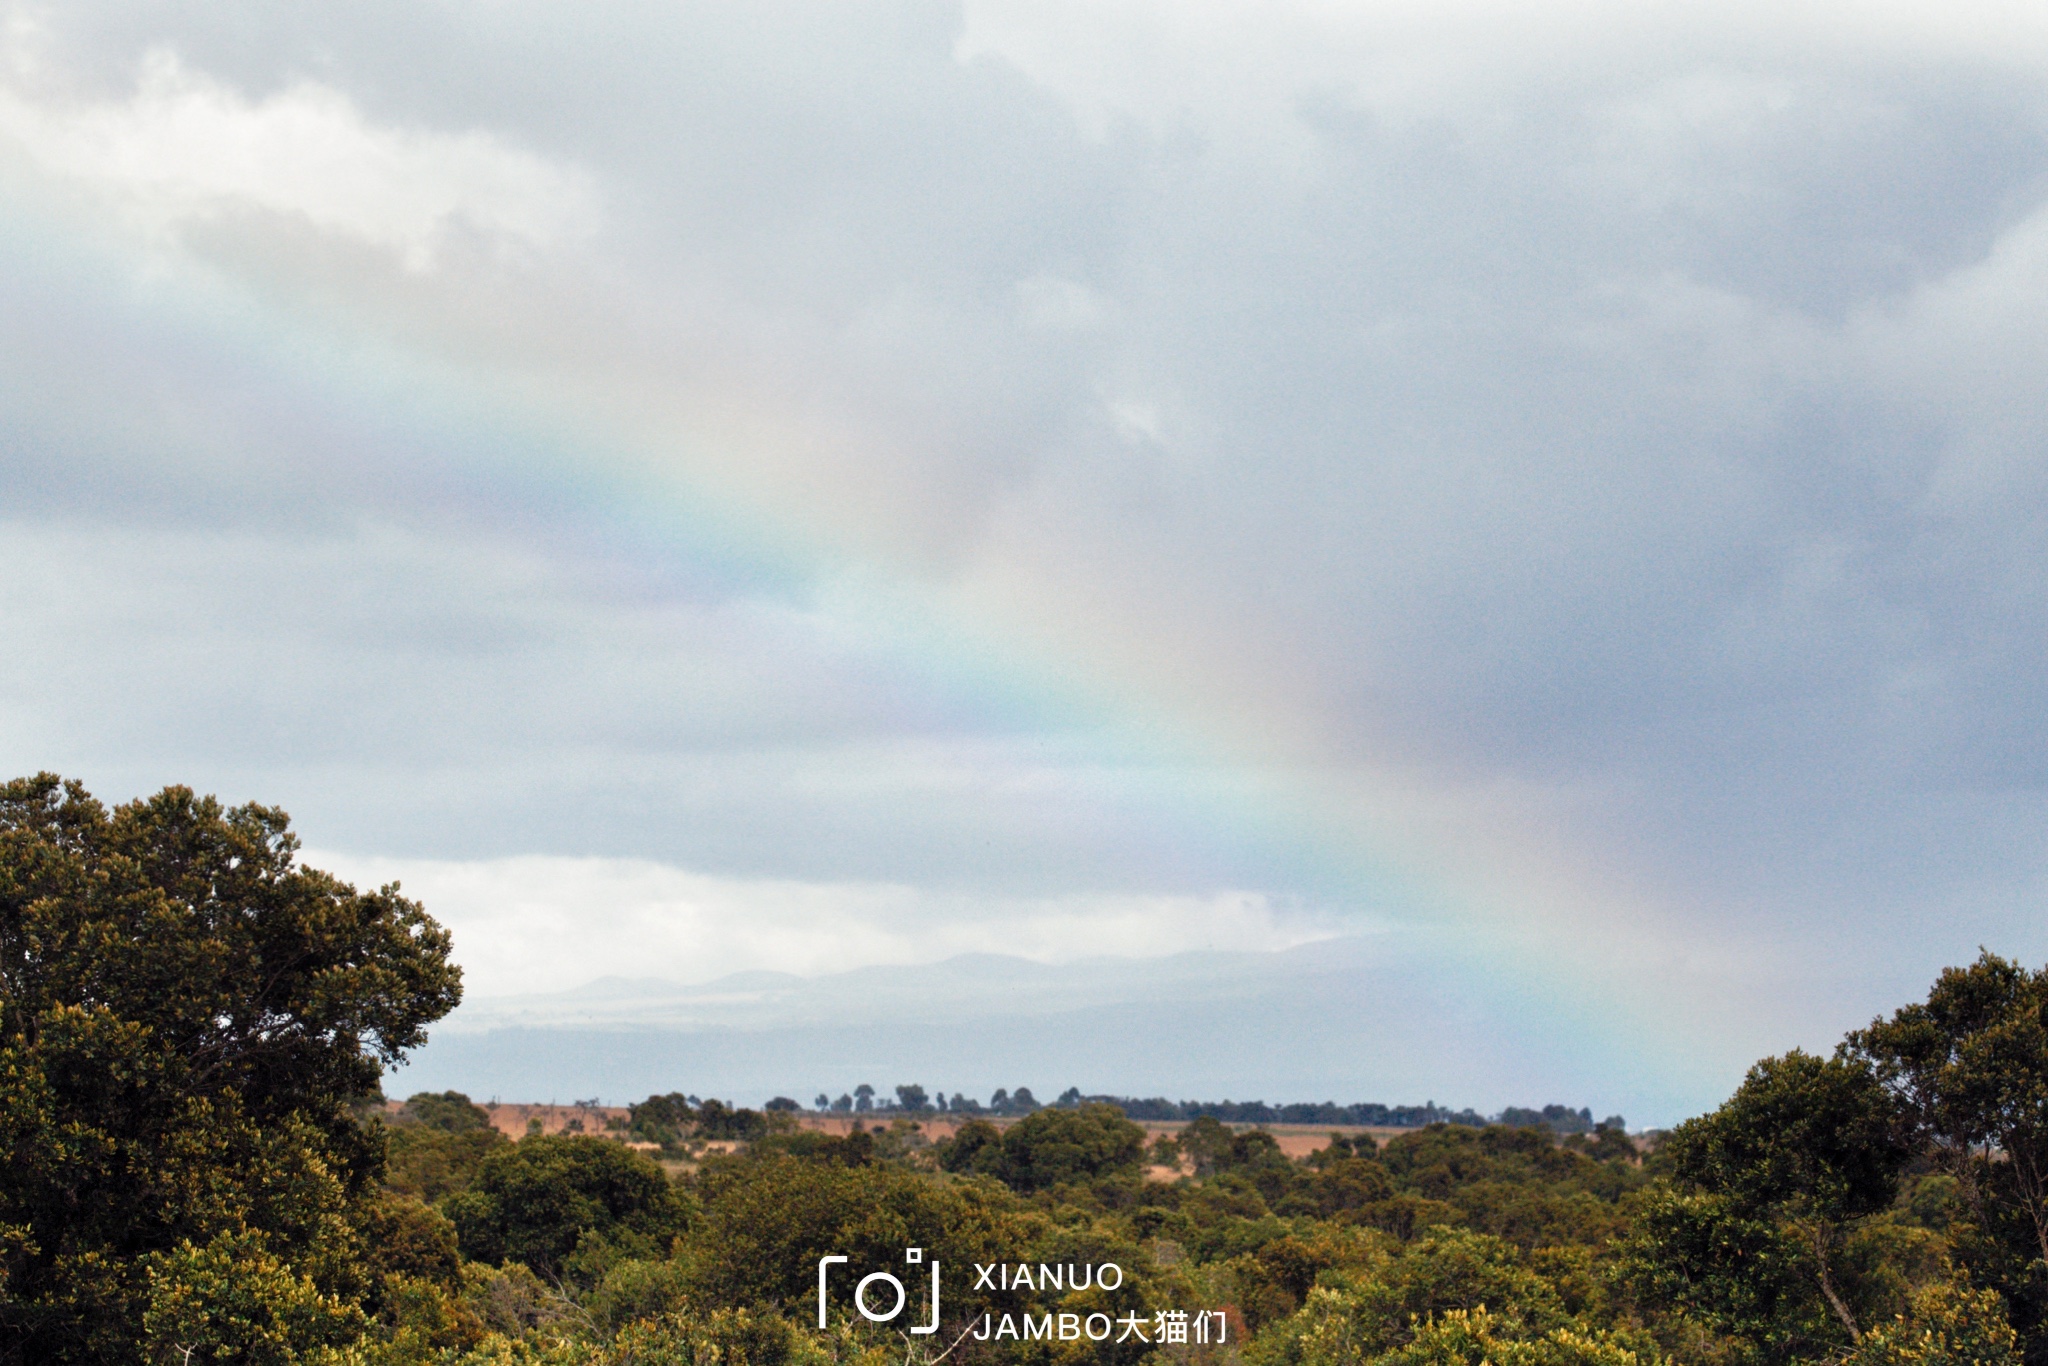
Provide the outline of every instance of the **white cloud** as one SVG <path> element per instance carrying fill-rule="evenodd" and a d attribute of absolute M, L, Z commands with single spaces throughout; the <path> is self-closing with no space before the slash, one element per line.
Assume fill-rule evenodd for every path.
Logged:
<path fill-rule="evenodd" d="M 308 849 L 302 860 L 365 887 L 394 881 L 451 930 L 470 994 L 479 997 L 566 990 L 607 974 L 697 983 L 740 971 L 761 970 L 817 975 L 871 966 L 929 964 L 967 953 L 1002 954 L 1051 963 L 1096 957 L 1158 958 L 1196 950 L 1277 951 L 1331 936 L 1333 928 L 1261 894 L 1226 890 L 1202 896 L 1094 894 L 1034 897 L 973 896 L 897 884 L 812 882 L 716 877 L 646 860 L 540 857 L 471 861 L 382 858 Z"/>
<path fill-rule="evenodd" d="M 2038 398 L 2048 378 L 2048 341 L 2039 325 L 2048 291 L 2048 207 L 2039 207 L 2001 232 L 1982 256 L 1931 280 L 1905 298 L 1861 310 L 1849 334 L 1855 356 L 1876 388 L 1946 436 L 1939 462 L 1928 485 L 1929 502 L 1944 515 L 1996 519 L 2016 497 L 2038 497 L 2048 486 L 2048 423 Z"/>
<path fill-rule="evenodd" d="M 114 101 L 67 98 L 35 79 L 36 65 L 16 60 L 14 79 L 0 85 L 0 135 L 42 170 L 104 195 L 145 227 L 158 230 L 250 211 L 297 218 L 317 229 L 397 254 L 410 270 L 426 269 L 454 234 L 529 248 L 546 246 L 593 231 L 598 215 L 595 187 L 587 176 L 520 150 L 485 132 L 450 133 L 376 126 L 341 91 L 309 80 L 254 100 L 188 65 L 169 47 L 147 52 L 132 96 Z"/>

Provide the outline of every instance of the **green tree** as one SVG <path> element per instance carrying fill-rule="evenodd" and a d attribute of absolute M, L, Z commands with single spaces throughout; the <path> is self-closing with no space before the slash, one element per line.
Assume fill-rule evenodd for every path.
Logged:
<path fill-rule="evenodd" d="M 693 1184 L 704 1213 L 688 1233 L 682 1252 L 697 1304 L 748 1307 L 803 1316 L 815 1312 L 818 1258 L 844 1254 L 855 1269 L 904 1271 L 906 1247 L 922 1248 L 927 1260 L 947 1267 L 947 1317 L 980 1313 L 987 1300 L 969 1288 L 968 1266 L 1016 1256 L 1027 1243 L 1025 1225 L 1015 1216 L 1015 1197 L 1003 1190 L 973 1183 L 942 1182 L 927 1174 L 887 1165 L 839 1165 L 772 1153 L 712 1160 L 698 1174 Z M 853 1281 L 844 1279 L 832 1292 L 842 1306 L 853 1291 Z"/>
<path fill-rule="evenodd" d="M 385 1187 L 431 1204 L 468 1187 L 484 1157 L 512 1142 L 501 1131 L 491 1128 L 455 1133 L 423 1125 L 403 1125 L 392 1128 L 387 1135 L 387 1162 L 384 1177 Z"/>
<path fill-rule="evenodd" d="M 1619 1278 L 1643 1305 L 1670 1312 L 1742 1347 L 1733 1357 L 1780 1361 L 1816 1357 L 1834 1347 L 1832 1320 L 1814 1292 L 1800 1239 L 1773 1221 L 1745 1215 L 1729 1197 L 1662 1186 L 1650 1192 L 1637 1209 L 1631 1233 L 1616 1246 L 1615 1265 Z"/>
<path fill-rule="evenodd" d="M 1275 1323 L 1261 1335 L 1248 1358 L 1259 1366 L 1330 1366 L 1363 1361 L 1408 1346 L 1437 1319 L 1455 1312 L 1488 1311 L 1488 1337 L 1527 1339 L 1567 1326 L 1567 1314 L 1557 1293 L 1515 1248 L 1496 1238 L 1466 1230 L 1438 1228 L 1428 1232 L 1355 1286 L 1314 1289 L 1298 1316 Z M 1416 1360 L 1441 1359 L 1426 1349 Z"/>
<path fill-rule="evenodd" d="M 563 1276 L 571 1257 L 591 1234 L 615 1252 L 645 1257 L 666 1251 L 667 1241 L 683 1230 L 685 1210 L 660 1166 L 646 1156 L 611 1140 L 577 1135 L 533 1136 L 493 1152 L 481 1162 L 469 1187 L 443 1201 L 443 1211 L 454 1224 L 464 1256 L 494 1264 L 516 1261 L 551 1279 Z"/>
<path fill-rule="evenodd" d="M 742 1308 L 720 1308 L 702 1313 L 681 1310 L 644 1318 L 626 1325 L 609 1344 L 588 1346 L 572 1355 L 574 1366 L 647 1366 L 652 1363 L 715 1363 L 719 1366 L 899 1366 L 903 1355 L 882 1344 L 864 1343 L 847 1331 L 818 1335 L 787 1319 Z M 500 1359 L 493 1358 L 488 1366 L 499 1366 Z M 549 1366 L 561 1359 L 548 1357 Z"/>
<path fill-rule="evenodd" d="M 1678 1126 L 1664 1147 L 1671 1174 L 1682 1186 L 1725 1198 L 1738 1218 L 1776 1223 L 1796 1232 L 1809 1255 L 1816 1288 L 1853 1343 L 1862 1333 L 1836 1269 L 1842 1239 L 1849 1223 L 1887 1208 L 1898 1190 L 1900 1172 L 1910 1157 L 1895 1104 L 1869 1068 L 1847 1058 L 1822 1059 L 1796 1051 L 1755 1064 L 1734 1096 L 1713 1113 Z"/>
<path fill-rule="evenodd" d="M 1565 1145 L 1575 1151 L 1582 1152 L 1598 1160 L 1634 1163 L 1640 1161 L 1641 1154 L 1634 1143 L 1620 1126 L 1604 1122 L 1595 1128 L 1591 1136 L 1574 1135 L 1565 1140 Z"/>
<path fill-rule="evenodd" d="M 1973 1227 L 1957 1230 L 1957 1250 L 1979 1280 L 2003 1291 L 2033 1361 L 2048 1355 L 2048 1137 L 2048 969 L 2035 972 L 1985 951 L 1972 965 L 1943 971 L 1925 1002 L 1910 1005 L 1850 1036 L 1845 1048 L 1870 1066 L 1906 1112 L 1915 1136 L 1955 1183 Z"/>
<path fill-rule="evenodd" d="M 320 1287 L 316 1280 L 275 1255 L 264 1237 L 247 1230 L 237 1233 L 223 1232 L 201 1247 L 186 1239 L 170 1250 L 151 1253 L 142 1258 L 150 1294 L 143 1318 L 143 1352 L 149 1360 L 228 1360 L 258 1366 L 288 1366 L 311 1348 L 342 1346 L 360 1337 L 368 1323 L 358 1308 Z"/>
<path fill-rule="evenodd" d="M 1374 1366 L 1638 1366 L 1657 1359 L 1607 1332 L 1570 1327 L 1558 1327 L 1540 1335 L 1526 1335 L 1518 1324 L 1481 1306 L 1470 1310 L 1451 1310 L 1420 1327 L 1408 1345 L 1374 1359 Z"/>
<path fill-rule="evenodd" d="M 1995 1291 L 1975 1291 L 1953 1280 L 1932 1282 L 1914 1295 L 1909 1312 L 1872 1328 L 1844 1366 L 2018 1366 L 2017 1335 L 2009 1324 L 2002 1301 Z"/>
<path fill-rule="evenodd" d="M 688 1096 L 674 1092 L 649 1096 L 645 1101 L 629 1106 L 628 1132 L 633 1138 L 658 1144 L 666 1155 L 682 1155 L 684 1141 L 697 1127 L 697 1114 Z"/>
<path fill-rule="evenodd" d="M 1368 1157 L 1342 1156 L 1322 1164 L 1306 1182 L 1304 1191 L 1309 1211 L 1324 1219 L 1368 1209 L 1393 1195 L 1392 1185 L 1382 1164 Z"/>
<path fill-rule="evenodd" d="M 77 785 L 47 774 L 0 785 L 0 1362 L 134 1361 L 168 1333 L 204 1356 L 236 1345 L 204 1336 L 226 1320 L 206 1306 L 232 1303 L 256 1284 L 292 1287 L 259 1336 L 286 1349 L 330 1340 L 364 1289 L 352 1223 L 383 1161 L 379 1130 L 358 1125 L 349 1107 L 460 998 L 446 933 L 392 886 L 367 894 L 300 864 L 284 812 L 256 805 L 228 808 L 179 786 L 109 811 Z"/>
<path fill-rule="evenodd" d="M 997 1174 L 1017 1191 L 1041 1190 L 1059 1183 L 1092 1178 L 1116 1171 L 1135 1170 L 1141 1165 L 1145 1148 L 1145 1130 L 1125 1118 L 1119 1107 L 1094 1102 L 1072 1109 L 1038 1109 L 1003 1132 Z"/>
<path fill-rule="evenodd" d="M 1211 1116 L 1203 1114 L 1183 1127 L 1176 1139 L 1180 1153 L 1193 1162 L 1196 1176 L 1205 1176 L 1229 1165 L 1233 1152 L 1233 1135 L 1230 1129 Z"/>
<path fill-rule="evenodd" d="M 951 1138 L 940 1145 L 937 1151 L 937 1158 L 943 1170 L 959 1173 L 978 1172 L 997 1176 L 1001 1173 L 1003 1136 L 1001 1129 L 991 1122 L 977 1118 L 968 1120 L 959 1127 Z"/>
<path fill-rule="evenodd" d="M 492 1128 L 489 1112 L 472 1102 L 466 1094 L 452 1090 L 441 1093 L 418 1093 L 409 1098 L 400 1111 L 399 1120 L 401 1124 L 415 1123 L 447 1133 L 460 1134 L 476 1132 Z"/>
<path fill-rule="evenodd" d="M 785 1111 L 773 1111 L 765 1113 L 742 1107 L 735 1109 L 716 1099 L 703 1101 L 695 1112 L 696 1134 L 702 1138 L 748 1142 L 757 1140 L 772 1132 L 783 1131 L 795 1126 Z"/>

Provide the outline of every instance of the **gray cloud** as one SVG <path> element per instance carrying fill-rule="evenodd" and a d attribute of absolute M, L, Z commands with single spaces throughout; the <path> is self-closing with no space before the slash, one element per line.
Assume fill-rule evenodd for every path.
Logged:
<path fill-rule="evenodd" d="M 1224 10 L 1011 14 L 992 8 L 107 5 L 23 10 L 12 97 L 55 118 L 128 107 L 150 54 L 167 52 L 247 119 L 311 88 L 343 99 L 334 135 L 391 158 L 472 150 L 592 188 L 592 223 L 557 240 L 458 206 L 406 253 L 288 204 L 211 201 L 132 229 L 121 198 L 10 142 L 1 169 L 45 206 L 10 213 L 0 280 L 0 488 L 8 523 L 4 752 L 134 785 L 180 777 L 289 803 L 322 844 L 410 858 L 603 853 L 742 875 L 978 887 L 990 894 L 1251 889 L 1423 920 L 1431 914 L 1330 856 L 1257 794 L 1307 769 L 1360 798 L 1365 845 L 1427 844 L 1441 863 L 1578 869 L 1594 935 L 1695 962 L 1680 1014 L 1724 1026 L 1730 979 L 1773 958 L 1819 963 L 1787 988 L 1760 1044 L 1820 1041 L 1978 943 L 2041 956 L 2044 475 L 2039 310 L 2048 280 L 2048 123 L 2035 51 L 1953 24 L 1508 7 L 1249 19 Z"/>

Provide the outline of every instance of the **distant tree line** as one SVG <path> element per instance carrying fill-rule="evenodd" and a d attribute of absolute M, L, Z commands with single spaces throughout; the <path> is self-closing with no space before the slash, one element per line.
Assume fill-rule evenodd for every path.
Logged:
<path fill-rule="evenodd" d="M 1590 1108 L 1550 1104 L 1537 1109 L 1510 1106 L 1491 1118 L 1468 1107 L 1454 1110 L 1430 1101 L 1420 1105 L 1389 1105 L 1373 1102 L 1342 1105 L 1332 1101 L 1283 1103 L 1180 1100 L 1129 1097 L 1106 1094 L 1086 1095 L 1072 1086 L 1050 1104 L 1059 1109 L 1094 1104 L 1114 1105 L 1133 1121 L 1184 1122 L 1206 1117 L 1228 1124 L 1279 1124 L 1417 1128 L 1439 1123 L 1481 1127 L 1491 1124 L 1546 1129 L 1557 1134 L 1590 1134 L 1601 1128 L 1625 1131 L 1626 1119 L 1618 1113 L 1596 1123 Z M 867 1083 L 834 1099 L 820 1092 L 813 1106 L 820 1113 L 887 1114 L 943 1113 L 1005 1117 L 1027 1115 L 1043 1107 L 1028 1087 L 997 1090 L 985 1105 L 961 1092 L 929 1094 L 922 1085 L 897 1085 L 893 1102 Z M 795 1110 L 795 1102 L 778 1096 L 766 1108 Z"/>
<path fill-rule="evenodd" d="M 813 1101 L 816 1112 L 842 1114 L 895 1113 L 946 1113 L 1006 1116 L 1028 1115 L 1044 1107 L 1028 1087 L 1018 1087 L 1014 1092 L 999 1087 L 986 1104 L 957 1091 L 949 1099 L 943 1090 L 933 1095 L 917 1084 L 897 1085 L 894 1100 L 882 1095 L 870 1084 L 864 1083 L 834 1099 L 822 1092 Z M 798 1109 L 795 1102 L 779 1097 L 767 1103 L 769 1109 Z"/>

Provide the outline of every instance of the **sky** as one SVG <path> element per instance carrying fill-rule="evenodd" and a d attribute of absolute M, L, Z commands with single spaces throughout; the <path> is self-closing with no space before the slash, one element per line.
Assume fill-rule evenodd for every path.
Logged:
<path fill-rule="evenodd" d="M 314 863 L 369 883 L 395 878 L 447 923 L 476 1001 L 567 991 L 608 976 L 696 983 L 743 971 L 827 974 L 1004 953 L 1046 964 L 1227 952 L 1294 964 L 1316 942 L 1392 946 L 1355 960 L 1360 1002 L 1426 976 L 1435 999 L 1486 1003 L 1489 1031 L 1421 1031 L 1353 1066 L 1284 1013 L 1219 1011 L 1240 1073 L 1186 1073 L 1198 1035 L 1103 1063 L 1083 1088 L 1155 1091 L 1177 1077 L 1257 1091 L 1260 1052 L 1328 1059 L 1288 1081 L 1345 1100 L 1594 1104 L 1665 1122 L 1713 1105 L 1759 1055 L 1831 1043 L 1980 948 L 2042 962 L 2048 857 L 2048 423 L 2048 15 L 1997 3 L 785 3 L 0 0 L 0 754 L 13 772 L 59 770 L 117 801 L 173 782 L 288 809 Z M 1559 1095 L 1479 1094 L 1522 1077 Z"/>

